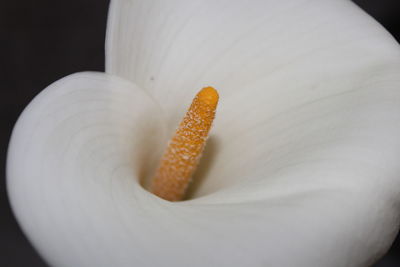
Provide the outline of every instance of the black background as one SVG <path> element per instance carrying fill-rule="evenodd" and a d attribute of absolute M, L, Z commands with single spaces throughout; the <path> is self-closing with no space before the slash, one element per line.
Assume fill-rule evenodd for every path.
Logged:
<path fill-rule="evenodd" d="M 9 267 L 29 266 L 34 267 L 43 267 L 47 266 L 40 258 L 23 235 L 12 214 L 7 198 L 5 186 L 5 164 L 7 147 L 12 128 L 23 108 L 45 87 L 56 80 L 71 73 L 88 70 L 104 71 L 104 45 L 108 0 L 69 0 L 65 1 L 45 0 L 23 0 L 9 1 L 1 0 L 0 5 L 0 120 L 0 165 L 1 171 L 0 190 L 0 266 Z M 400 4 L 398 0 L 356 0 L 355 2 L 385 26 L 396 38 L 400 41 Z M 395 242 L 388 254 L 378 263 L 373 267 L 400 267 L 400 240 Z"/>

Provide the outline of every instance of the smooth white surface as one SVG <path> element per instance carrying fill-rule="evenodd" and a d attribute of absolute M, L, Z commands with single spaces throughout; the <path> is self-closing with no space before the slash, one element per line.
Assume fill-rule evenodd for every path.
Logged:
<path fill-rule="evenodd" d="M 390 35 L 349 1 L 210 1 L 114 0 L 111 5 L 107 44 L 107 72 L 127 80 L 104 74 L 86 73 L 70 76 L 50 86 L 31 103 L 18 121 L 11 140 L 7 167 L 8 187 L 13 208 L 26 233 L 43 256 L 54 266 L 259 266 L 310 267 L 367 266 L 388 249 L 397 231 L 399 213 L 400 163 L 400 49 Z M 166 140 L 197 90 L 210 84 L 219 90 L 221 100 L 205 160 L 198 175 L 202 180 L 190 201 L 170 203 L 157 198 L 141 188 L 137 180 L 150 174 Z"/>

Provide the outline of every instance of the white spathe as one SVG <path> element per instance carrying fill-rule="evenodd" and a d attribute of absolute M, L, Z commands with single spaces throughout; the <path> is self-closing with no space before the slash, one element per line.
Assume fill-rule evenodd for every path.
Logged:
<path fill-rule="evenodd" d="M 397 233 L 400 196 L 400 47 L 385 30 L 350 1 L 340 0 L 291 1 L 153 0 L 115 0 L 111 3 L 107 39 L 107 74 L 97 73 L 75 74 L 56 82 L 36 97 L 23 113 L 15 127 L 10 144 L 7 166 L 8 190 L 13 208 L 25 232 L 38 250 L 51 265 L 59 267 L 191 266 L 354 267 L 369 266 L 387 250 Z M 167 202 L 145 191 L 139 184 L 139 179 L 150 177 L 167 140 L 196 92 L 207 84 L 218 88 L 221 99 L 204 162 L 199 171 L 201 180 L 192 200 L 176 203 Z"/>

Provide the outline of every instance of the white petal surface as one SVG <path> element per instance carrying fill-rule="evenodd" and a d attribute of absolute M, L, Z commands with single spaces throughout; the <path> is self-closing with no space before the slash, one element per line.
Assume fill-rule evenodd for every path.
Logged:
<path fill-rule="evenodd" d="M 342 0 L 258 1 L 241 1 L 213 0 L 195 1 L 173 0 L 113 0 L 111 6 L 107 42 L 107 72 L 130 79 L 151 93 L 165 110 L 168 117 L 169 133 L 175 127 L 187 104 L 198 89 L 211 84 L 219 90 L 221 99 L 208 151 L 199 175 L 203 179 L 194 195 L 199 198 L 191 202 L 213 205 L 230 203 L 241 206 L 255 216 L 240 220 L 252 231 L 240 236 L 241 222 L 232 223 L 232 233 L 236 233 L 254 252 L 254 266 L 365 266 L 387 249 L 397 230 L 398 204 L 399 198 L 400 122 L 400 48 L 392 37 L 376 22 L 351 2 Z M 240 267 L 238 256 L 253 256 L 248 252 L 229 254 Z M 233 222 L 231 214 L 225 210 L 219 215 L 229 222 Z M 234 212 L 237 207 L 227 206 L 227 210 Z"/>
<path fill-rule="evenodd" d="M 184 0 L 113 0 L 111 4 L 107 38 L 107 72 L 132 80 L 142 88 L 149 90 L 164 106 L 171 109 L 178 120 L 184 107 L 176 108 L 177 99 L 188 102 L 201 87 L 209 84 L 215 86 L 220 92 L 222 99 L 230 99 L 228 103 L 223 102 L 223 109 L 233 110 L 230 98 L 241 96 L 249 98 L 247 106 L 254 106 L 252 98 L 260 98 L 265 103 L 263 111 L 271 116 L 299 104 L 325 96 L 344 91 L 348 88 L 338 87 L 329 90 L 324 87 L 334 80 L 348 79 L 349 87 L 358 81 L 354 75 L 363 71 L 371 71 L 394 60 L 398 61 L 399 53 L 398 45 L 384 29 L 351 2 L 346 0 L 285 0 L 281 1 L 267 0 L 246 1 L 214 0 L 188 1 Z"/>
<path fill-rule="evenodd" d="M 103 265 L 92 264 L 96 254 L 106 253 L 107 249 L 100 244 L 104 242 L 106 246 L 112 245 L 107 238 L 125 238 L 130 230 L 121 224 L 120 211 L 126 208 L 135 210 L 140 206 L 137 195 L 148 194 L 139 184 L 138 179 L 146 176 L 155 154 L 159 154 L 157 150 L 165 133 L 160 110 L 148 94 L 129 82 L 102 73 L 82 73 L 69 76 L 51 85 L 33 100 L 20 117 L 14 130 L 10 144 L 7 166 L 8 188 L 13 208 L 25 231 L 42 254 L 55 266 L 112 266 L 112 259 L 101 261 Z M 127 197 L 131 200 L 120 205 L 118 201 Z M 127 194 L 121 194 L 119 190 L 125 190 Z"/>
<path fill-rule="evenodd" d="M 358 112 L 369 108 L 369 104 L 357 102 L 359 98 L 373 102 L 376 97 L 392 97 L 379 89 L 388 87 L 380 83 L 389 79 L 390 91 L 395 91 L 398 84 L 396 78 L 400 55 L 399 46 L 385 30 L 350 1 L 323 0 L 313 1 L 228 1 L 220 0 L 190 1 L 178 0 L 166 1 L 114 0 L 111 5 L 107 41 L 107 71 L 129 79 L 150 92 L 167 111 L 169 132 L 172 133 L 191 98 L 198 89 L 206 85 L 213 85 L 220 91 L 221 99 L 214 130 L 215 161 L 209 168 L 207 178 L 197 191 L 197 195 L 203 195 L 247 177 L 267 177 L 263 170 L 257 169 L 258 175 L 251 175 L 252 168 L 243 168 L 242 163 L 249 167 L 249 158 L 258 159 L 251 162 L 257 164 L 278 157 L 277 153 L 287 153 L 298 151 L 297 144 L 302 147 L 324 142 L 326 138 L 334 139 L 350 133 L 345 126 L 351 125 L 349 116 L 357 113 L 348 108 L 357 108 Z M 232 175 L 227 175 L 225 166 L 229 166 Z M 375 86 L 368 85 L 376 81 L 380 84 Z M 221 167 L 221 171 L 213 170 Z"/>

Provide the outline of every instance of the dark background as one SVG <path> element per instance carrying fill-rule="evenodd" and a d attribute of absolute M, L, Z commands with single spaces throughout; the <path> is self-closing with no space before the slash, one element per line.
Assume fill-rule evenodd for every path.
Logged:
<path fill-rule="evenodd" d="M 5 267 L 43 267 L 47 266 L 39 257 L 22 233 L 13 216 L 7 198 L 5 184 L 5 164 L 7 147 L 12 128 L 20 113 L 30 100 L 49 84 L 62 77 L 75 72 L 90 70 L 104 71 L 104 45 L 108 0 L 69 0 L 65 1 L 45 0 L 20 0 L 12 1 L 0 0 L 0 52 L 0 106 L 0 203 L 0 266 Z M 361 7 L 374 17 L 395 36 L 400 41 L 400 0 L 355 0 Z M 400 238 L 394 244 L 388 254 L 378 263 L 373 267 L 400 267 Z"/>

